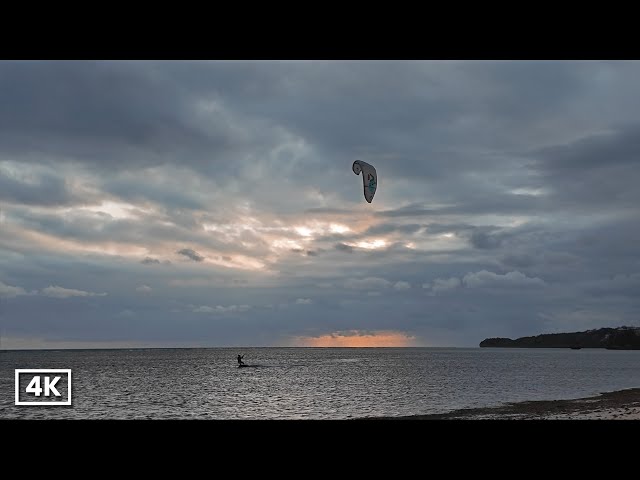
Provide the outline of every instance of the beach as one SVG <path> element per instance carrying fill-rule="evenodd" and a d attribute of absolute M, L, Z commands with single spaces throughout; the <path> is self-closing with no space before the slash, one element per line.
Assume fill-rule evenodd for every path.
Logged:
<path fill-rule="evenodd" d="M 398 417 L 393 419 L 424 420 L 503 420 L 507 419 L 522 420 L 640 420 L 640 388 L 628 389 L 605 393 L 595 396 L 575 399 L 543 401 L 531 401 L 512 403 L 494 407 L 463 409 L 443 414 L 421 415 Z"/>

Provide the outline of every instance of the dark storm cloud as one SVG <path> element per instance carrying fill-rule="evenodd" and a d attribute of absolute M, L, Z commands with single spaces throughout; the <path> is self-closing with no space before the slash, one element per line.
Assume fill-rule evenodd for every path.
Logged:
<path fill-rule="evenodd" d="M 627 272 L 634 273 L 640 270 L 640 265 L 637 260 L 640 256 L 640 212 L 638 214 L 615 221 L 606 221 L 577 232 L 572 243 L 564 245 L 567 252 L 580 257 L 603 274 L 610 275 Z"/>
<path fill-rule="evenodd" d="M 160 264 L 160 260 L 156 259 L 157 258 L 145 257 L 142 261 L 141 259 L 141 263 L 147 265 L 156 264 Z"/>
<path fill-rule="evenodd" d="M 80 158 L 87 161 L 96 160 L 91 153 L 86 139 L 93 140 L 93 145 L 102 147 L 102 153 L 107 154 L 117 148 L 140 145 L 146 140 L 154 140 L 166 145 L 174 144 L 178 132 L 189 131 L 169 110 L 175 107 L 179 113 L 183 108 L 176 98 L 160 101 L 162 94 L 162 83 L 155 82 L 149 72 L 131 63 L 101 62 L 4 62 L 1 67 L 0 93 L 4 107 L 0 119 L 2 129 L 1 146 L 10 152 L 48 151 Z"/>
<path fill-rule="evenodd" d="M 627 274 L 619 274 L 609 278 L 604 278 L 596 281 L 588 282 L 584 287 L 585 291 L 592 295 L 599 296 L 626 296 L 632 298 L 638 298 L 640 295 L 640 273 Z"/>
<path fill-rule="evenodd" d="M 557 172 L 577 172 L 581 173 L 600 168 L 628 164 L 640 166 L 640 127 L 633 125 L 613 132 L 593 134 L 568 144 L 548 147 L 538 151 L 537 155 L 542 158 L 546 169 Z"/>
<path fill-rule="evenodd" d="M 616 129 L 607 134 L 594 133 L 567 144 L 548 147 L 535 152 L 530 156 L 535 160 L 530 166 L 545 179 L 545 183 L 553 187 L 553 196 L 556 206 L 600 210 L 604 208 L 635 208 L 640 202 L 640 191 L 637 187 L 640 180 L 640 127 L 636 125 Z"/>
<path fill-rule="evenodd" d="M 196 66 L 192 71 L 198 75 L 189 75 L 188 69 L 174 69 L 174 73 L 189 82 L 193 88 L 223 95 L 226 105 L 251 116 L 277 118 L 280 123 L 315 144 L 331 150 L 350 151 L 360 145 L 367 145 L 381 134 L 386 137 L 389 128 L 400 131 L 418 123 L 427 124 L 448 113 L 447 103 L 437 98 L 407 96 L 396 90 L 398 84 L 411 84 L 408 88 L 419 91 L 424 85 L 421 80 L 430 80 L 411 64 L 398 62 L 391 71 L 383 72 L 378 62 L 351 62 L 347 63 L 313 62 L 269 62 L 260 66 L 239 62 L 222 64 L 217 68 L 208 68 L 204 65 Z M 362 81 L 375 75 L 377 82 Z M 428 117 L 423 116 L 425 111 L 434 112 Z"/>
<path fill-rule="evenodd" d="M 202 98 L 198 93 L 174 83 L 170 73 L 156 62 L 3 62 L 0 66 L 0 103 L 4 106 L 0 111 L 0 154 L 26 161 L 46 160 L 56 162 L 68 160 L 100 169 L 131 169 L 174 162 L 176 157 L 196 170 L 215 168 L 219 173 L 234 171 L 235 167 L 229 156 L 237 155 L 242 135 L 230 127 L 224 111 L 214 115 L 203 112 L 197 102 Z"/>
<path fill-rule="evenodd" d="M 186 248 L 181 250 L 180 249 L 177 253 L 183 255 L 189 258 L 194 261 L 199 262 L 203 261 L 206 258 L 200 255 L 192 249 L 188 249 Z"/>
<path fill-rule="evenodd" d="M 506 125 L 510 122 L 522 123 L 533 116 L 536 120 L 570 102 L 579 95 L 583 81 L 582 66 L 549 62 L 473 62 L 465 63 L 439 62 L 423 63 L 399 62 L 320 62 L 301 64 L 293 62 L 274 63 L 252 71 L 251 80 L 243 79 L 247 66 L 226 67 L 226 82 L 216 81 L 216 90 L 223 91 L 234 85 L 235 92 L 242 91 L 243 95 L 229 95 L 227 100 L 247 113 L 278 118 L 281 123 L 323 149 L 330 156 L 344 152 L 350 155 L 369 152 L 374 155 L 387 152 L 390 159 L 378 158 L 377 162 L 383 170 L 407 177 L 423 176 L 436 177 L 480 165 L 472 156 L 462 155 L 448 144 L 456 135 L 450 125 L 459 123 L 460 138 L 471 136 L 470 140 L 486 144 L 486 139 L 496 139 L 505 144 L 511 144 L 509 129 L 502 129 L 481 121 L 484 116 L 499 119 Z M 214 77 L 215 73 L 209 72 L 206 78 Z M 290 102 L 281 101 L 286 94 Z"/>

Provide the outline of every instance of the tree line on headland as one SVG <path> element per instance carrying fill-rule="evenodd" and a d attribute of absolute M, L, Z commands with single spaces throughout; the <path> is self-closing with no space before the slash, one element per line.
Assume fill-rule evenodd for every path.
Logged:
<path fill-rule="evenodd" d="M 623 350 L 631 350 L 640 349 L 640 327 L 621 326 L 623 327 L 594 329 L 581 332 L 542 334 L 535 336 L 521 337 L 514 340 L 509 338 L 488 338 L 480 342 L 480 347 L 534 348 L 571 348 L 575 349 L 586 348 L 601 348 Z"/>

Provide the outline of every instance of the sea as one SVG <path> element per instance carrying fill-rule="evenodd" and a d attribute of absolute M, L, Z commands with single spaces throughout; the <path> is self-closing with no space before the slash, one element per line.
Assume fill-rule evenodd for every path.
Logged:
<path fill-rule="evenodd" d="M 589 349 L 425 348 L 292 348 L 220 348 L 0 351 L 0 419 L 348 419 L 368 417 L 393 417 L 443 413 L 464 408 L 495 406 L 511 402 L 578 398 L 640 386 L 640 351 Z M 71 405 L 16 405 L 15 369 L 71 369 Z M 22 401 L 42 401 L 25 393 L 25 383 L 20 376 L 19 397 Z M 238 368 L 236 356 L 243 353 L 248 368 Z"/>

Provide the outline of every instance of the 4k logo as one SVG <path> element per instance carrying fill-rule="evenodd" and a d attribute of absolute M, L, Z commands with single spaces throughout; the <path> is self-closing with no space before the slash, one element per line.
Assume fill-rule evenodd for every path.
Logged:
<path fill-rule="evenodd" d="M 15 405 L 71 405 L 71 369 L 15 369 Z"/>

